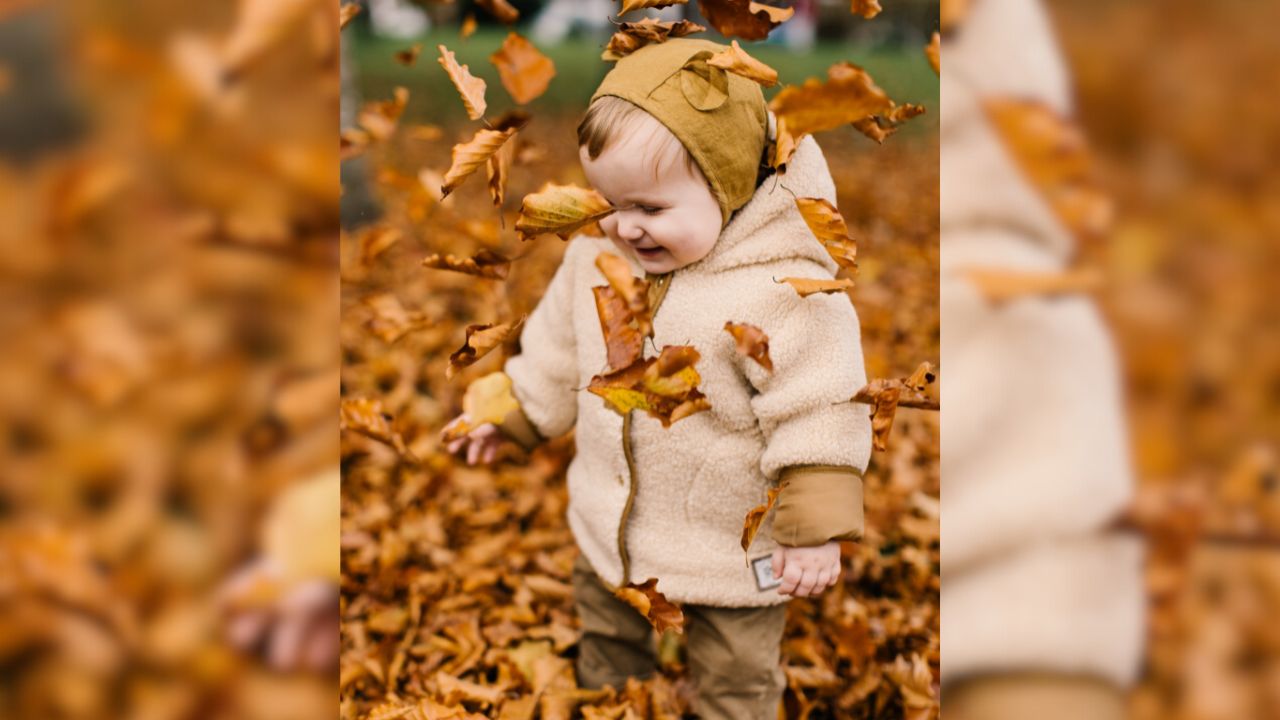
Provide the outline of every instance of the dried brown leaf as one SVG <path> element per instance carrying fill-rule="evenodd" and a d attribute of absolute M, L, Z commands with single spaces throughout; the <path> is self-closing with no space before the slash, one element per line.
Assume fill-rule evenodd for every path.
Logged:
<path fill-rule="evenodd" d="M 792 286 L 801 297 L 806 297 L 815 293 L 834 293 L 846 290 L 854 285 L 853 281 L 847 278 L 829 279 L 795 278 L 788 277 L 775 282 L 785 282 Z"/>
<path fill-rule="evenodd" d="M 732 40 L 730 48 L 715 54 L 706 61 L 708 65 L 715 66 L 753 81 L 764 87 L 772 87 L 778 83 L 778 75 L 777 71 L 752 57 L 741 48 L 736 40 Z"/>
<path fill-rule="evenodd" d="M 554 233 L 566 241 L 577 230 L 612 213 L 614 209 L 606 199 L 593 189 L 588 189 L 573 185 L 558 185 L 549 182 L 537 192 L 526 196 L 523 200 L 520 215 L 515 226 L 521 240 L 528 240 L 541 234 Z"/>
<path fill-rule="evenodd" d="M 728 321 L 724 327 L 734 338 L 738 353 L 750 358 L 766 370 L 772 373 L 773 367 L 769 353 L 768 336 L 759 328 L 753 325 Z"/>
<path fill-rule="evenodd" d="M 726 37 L 740 37 L 746 40 L 764 40 L 775 27 L 794 16 L 794 8 L 780 8 L 746 0 L 699 0 L 699 7 L 703 15 L 713 27 Z"/>
<path fill-rule="evenodd" d="M 678 606 L 668 601 L 662 593 L 657 590 L 658 579 L 650 578 L 640 584 L 631 583 L 614 591 L 614 596 L 635 608 L 660 633 L 670 629 L 682 633 L 684 621 L 683 611 Z"/>
<path fill-rule="evenodd" d="M 522 105 L 529 103 L 544 93 L 556 73 L 553 62 L 526 39 L 513 32 L 507 36 L 499 50 L 490 56 L 491 61 L 499 71 L 501 82 L 516 103 Z"/>
<path fill-rule="evenodd" d="M 441 191 L 442 198 L 446 197 L 478 169 L 485 164 L 516 134 L 517 130 L 509 129 L 502 131 L 480 128 L 470 141 L 455 145 L 452 150 L 452 163 L 445 175 Z"/>
<path fill-rule="evenodd" d="M 505 279 L 509 273 L 511 261 L 498 253 L 486 249 L 469 258 L 460 258 L 448 253 L 442 256 L 438 253 L 432 253 L 423 259 L 422 265 L 429 268 L 452 271 L 489 279 Z"/>
<path fill-rule="evenodd" d="M 769 104 L 777 119 L 777 145 L 773 162 L 774 167 L 781 167 L 791 158 L 799 142 L 804 136 L 817 132 L 831 129 L 891 110 L 894 104 L 864 70 L 848 62 L 842 62 L 828 68 L 828 81 L 822 82 L 810 77 L 802 86 L 785 86 Z"/>
<path fill-rule="evenodd" d="M 670 22 L 665 22 L 652 18 L 646 18 L 639 21 L 619 23 L 618 31 L 614 33 L 601 57 L 607 61 L 615 61 L 648 44 L 664 42 L 668 39 L 682 37 L 707 30 L 704 26 L 685 20 Z"/>
<path fill-rule="evenodd" d="M 769 511 L 773 507 L 780 492 L 780 488 L 769 488 L 767 495 L 767 499 L 765 504 L 751 509 L 745 517 L 741 545 L 744 552 L 748 552 L 751 545 Z"/>
<path fill-rule="evenodd" d="M 486 84 L 484 80 L 473 76 L 470 72 L 467 65 L 459 65 L 454 54 L 442 44 L 437 46 L 441 56 L 438 61 L 445 71 L 461 97 L 468 116 L 472 120 L 481 119 L 487 107 L 485 99 Z"/>
<path fill-rule="evenodd" d="M 857 270 L 857 249 L 855 241 L 849 237 L 847 226 L 841 214 L 829 201 L 819 198 L 797 198 L 795 202 L 805 222 L 833 259 L 842 268 Z"/>
<path fill-rule="evenodd" d="M 465 331 L 466 337 L 462 347 L 450 355 L 446 376 L 451 379 L 460 370 L 473 364 L 518 332 L 523 323 L 524 317 L 514 323 L 492 324 L 475 324 L 467 326 Z"/>

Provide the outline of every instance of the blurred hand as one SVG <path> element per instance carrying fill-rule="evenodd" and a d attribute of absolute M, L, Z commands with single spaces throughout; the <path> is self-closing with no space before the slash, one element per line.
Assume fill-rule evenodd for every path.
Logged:
<path fill-rule="evenodd" d="M 252 596 L 281 582 L 279 570 L 268 560 L 259 559 L 243 567 L 225 583 L 219 593 L 220 601 L 227 613 L 225 628 L 229 642 L 244 652 L 260 652 L 271 669 L 283 672 L 305 669 L 317 672 L 329 672 L 336 668 L 339 652 L 339 594 L 337 585 L 327 580 L 305 581 L 285 590 L 276 599 L 263 603 L 252 603 Z"/>
<path fill-rule="evenodd" d="M 778 593 L 798 597 L 816 596 L 835 584 L 841 575 L 840 544 L 834 540 L 822 545 L 810 547 L 781 547 L 774 552 L 772 558 L 773 576 L 782 580 Z"/>
<path fill-rule="evenodd" d="M 469 417 L 465 413 L 452 420 L 442 431 L 442 438 L 447 441 L 446 448 L 449 453 L 455 454 L 465 449 L 466 462 L 474 466 L 477 462 L 490 463 L 496 459 L 498 450 L 503 441 L 504 436 L 497 426 L 491 423 L 485 423 L 471 429 L 466 436 L 449 441 L 447 439 L 452 431 L 463 425 L 469 425 Z"/>

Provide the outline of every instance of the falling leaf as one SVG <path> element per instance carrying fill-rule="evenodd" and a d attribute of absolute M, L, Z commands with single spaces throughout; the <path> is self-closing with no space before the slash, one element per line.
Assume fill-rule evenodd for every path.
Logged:
<path fill-rule="evenodd" d="M 773 368 L 772 362 L 769 356 L 768 336 L 759 328 L 753 325 L 742 323 L 735 323 L 730 321 L 725 324 L 724 328 L 731 334 L 735 341 L 737 352 L 753 360 L 767 371 L 772 372 Z"/>
<path fill-rule="evenodd" d="M 614 209 L 606 199 L 593 189 L 588 189 L 573 185 L 559 185 L 548 183 L 537 192 L 524 197 L 519 217 L 515 226 L 521 240 L 529 240 L 541 234 L 553 233 L 567 241 L 575 231 L 612 213 Z"/>
<path fill-rule="evenodd" d="M 902 123 L 924 113 L 925 109 L 919 105 L 907 104 L 899 106 L 895 104 L 890 110 L 884 113 L 864 118 L 853 122 L 853 126 L 869 138 L 881 144 L 886 138 L 895 133 Z"/>
<path fill-rule="evenodd" d="M 344 29 L 362 10 L 362 6 L 357 2 L 352 2 L 341 6 L 340 11 L 340 29 Z"/>
<path fill-rule="evenodd" d="M 962 273 L 979 291 L 986 298 L 995 304 L 1025 297 L 1050 297 L 1094 292 L 1103 286 L 1103 275 L 1097 268 L 1078 268 L 1055 272 L 1045 272 L 999 269 L 971 268 Z"/>
<path fill-rule="evenodd" d="M 768 36 L 770 31 L 794 15 L 794 8 L 780 8 L 746 0 L 699 0 L 698 4 L 702 14 L 712 26 L 727 38 L 736 36 L 748 40 L 763 40 Z"/>
<path fill-rule="evenodd" d="M 1061 116 L 1043 102 L 1012 98 L 991 98 L 984 101 L 984 107 L 996 130 L 1018 166 L 1040 192 L 1063 224 L 1072 232 L 1085 239 L 1094 239 L 1104 235 L 1112 223 L 1113 207 L 1110 198 L 1102 190 L 1095 176 L 1094 161 L 1083 132 L 1074 120 Z"/>
<path fill-rule="evenodd" d="M 682 37 L 707 30 L 704 26 L 685 20 L 670 22 L 663 22 L 653 18 L 646 18 L 636 22 L 625 22 L 618 25 L 618 31 L 614 33 L 601 57 L 607 61 L 616 61 L 646 45 L 663 42 L 669 39 Z"/>
<path fill-rule="evenodd" d="M 408 88 L 396 87 L 394 91 L 393 99 L 385 101 L 378 101 L 367 103 L 358 116 L 357 121 L 362 128 L 375 140 L 382 141 L 389 139 L 394 132 L 399 119 L 406 107 L 409 96 Z"/>
<path fill-rule="evenodd" d="M 340 160 L 344 161 L 362 154 L 372 142 L 372 138 L 368 132 L 357 128 L 348 128 L 340 131 Z"/>
<path fill-rule="evenodd" d="M 474 13 L 468 13 L 462 24 L 460 31 L 460 39 L 466 39 L 472 36 L 475 32 L 478 25 Z"/>
<path fill-rule="evenodd" d="M 880 451 L 887 451 L 887 442 L 893 423 L 902 386 L 898 384 L 892 384 L 886 386 L 876 394 L 872 415 L 873 445 L 874 449 Z"/>
<path fill-rule="evenodd" d="M 423 259 L 422 265 L 429 268 L 453 271 L 484 278 L 501 280 L 506 278 L 509 272 L 511 261 L 498 253 L 486 249 L 469 258 L 460 258 L 451 254 L 441 255 L 437 253 L 432 253 Z"/>
<path fill-rule="evenodd" d="M 773 166 L 780 167 L 790 159 L 801 138 L 812 133 L 831 129 L 891 110 L 893 103 L 864 70 L 848 62 L 841 62 L 828 68 L 828 81 L 822 82 L 810 77 L 802 86 L 785 86 L 769 104 L 777 119 L 777 145 Z"/>
<path fill-rule="evenodd" d="M 728 72 L 739 75 L 755 82 L 764 87 L 772 87 L 778 83 L 778 75 L 777 71 L 752 57 L 741 48 L 736 40 L 732 40 L 730 48 L 717 53 L 707 60 L 707 64 L 724 69 Z"/>
<path fill-rule="evenodd" d="M 940 75 L 940 33 L 934 32 L 929 43 L 925 48 L 925 54 L 930 65 L 936 74 Z"/>
<path fill-rule="evenodd" d="M 687 4 L 688 0 L 622 0 L 622 6 L 619 12 L 619 16 L 636 10 L 647 9 L 660 9 L 677 5 L 683 5 Z"/>
<path fill-rule="evenodd" d="M 877 16 L 883 10 L 878 0 L 851 0 L 851 5 L 850 10 L 852 14 L 859 15 L 865 19 L 871 19 Z"/>
<path fill-rule="evenodd" d="M 784 282 L 790 284 L 802 298 L 815 293 L 833 293 L 840 292 L 852 287 L 854 284 L 852 280 L 845 278 L 831 279 L 794 278 L 788 277 L 774 282 Z"/>
<path fill-rule="evenodd" d="M 481 119 L 487 107 L 485 97 L 486 84 L 484 80 L 472 76 L 467 65 L 459 65 L 453 53 L 442 44 L 437 47 L 441 55 L 438 61 L 443 68 L 454 85 L 462 100 L 469 118 L 473 120 Z"/>
<path fill-rule="evenodd" d="M 360 260 L 362 267 L 367 268 L 371 266 L 380 255 L 399 242 L 403 235 L 399 228 L 379 224 L 364 229 L 359 236 Z"/>
<path fill-rule="evenodd" d="M 940 28 L 942 32 L 949 32 L 962 22 L 969 12 L 973 0 L 940 0 L 939 7 Z"/>
<path fill-rule="evenodd" d="M 807 225 L 839 266 L 848 269 L 857 269 L 856 255 L 857 250 L 855 241 L 849 237 L 847 226 L 842 216 L 830 202 L 821 198 L 797 198 L 795 203 Z"/>
<path fill-rule="evenodd" d="M 483 9 L 500 22 L 504 24 L 512 24 L 518 19 L 520 14 L 518 10 L 505 0 L 476 0 L 476 4 Z"/>
<path fill-rule="evenodd" d="M 505 39 L 500 49 L 490 56 L 491 61 L 499 71 L 501 82 L 516 103 L 522 105 L 529 103 L 544 93 L 556 73 L 553 62 L 543 54 L 530 42 L 513 31 Z"/>
<path fill-rule="evenodd" d="M 409 49 L 395 52 L 394 58 L 397 62 L 409 68 L 414 65 L 423 47 L 421 43 L 416 43 Z"/>
<path fill-rule="evenodd" d="M 621 369 L 629 366 L 639 358 L 643 350 L 644 336 L 636 328 L 633 322 L 633 316 L 622 296 L 613 288 L 609 286 L 592 287 L 599 318 L 606 345 L 608 363 L 611 369 Z"/>
<path fill-rule="evenodd" d="M 651 314 L 649 304 L 649 296 L 650 286 L 649 282 L 632 274 L 631 266 L 620 256 L 607 252 L 602 252 L 596 257 L 595 265 L 605 277 L 614 291 L 618 293 L 625 302 L 641 335 L 652 336 Z"/>
<path fill-rule="evenodd" d="M 455 145 L 452 150 L 452 163 L 445 175 L 441 191 L 442 197 L 446 197 L 464 182 L 474 172 L 489 161 L 518 130 L 510 129 L 502 131 L 480 128 L 470 141 Z"/>
<path fill-rule="evenodd" d="M 639 360 L 620 370 L 593 377 L 587 390 L 604 398 L 608 406 L 623 415 L 633 410 L 641 410 L 658 419 L 667 427 L 681 419 L 711 407 L 697 387 L 701 379 L 693 366 L 700 357 L 696 349 L 688 346 L 665 346 L 658 358 Z"/>
<path fill-rule="evenodd" d="M 517 333 L 523 322 L 523 318 L 513 323 L 496 324 L 478 324 L 468 325 L 465 331 L 466 337 L 462 347 L 450 355 L 446 377 L 451 378 L 464 368 L 470 366 Z"/>
<path fill-rule="evenodd" d="M 650 578 L 641 584 L 631 583 L 614 591 L 614 596 L 635 608 L 660 634 L 670 629 L 679 633 L 683 632 L 684 617 L 680 607 L 668 601 L 662 593 L 657 590 L 658 579 Z"/>
<path fill-rule="evenodd" d="M 744 552 L 748 552 L 751 545 L 762 523 L 770 509 L 772 509 L 781 490 L 776 487 L 768 490 L 766 503 L 751 509 L 745 517 L 741 543 Z"/>

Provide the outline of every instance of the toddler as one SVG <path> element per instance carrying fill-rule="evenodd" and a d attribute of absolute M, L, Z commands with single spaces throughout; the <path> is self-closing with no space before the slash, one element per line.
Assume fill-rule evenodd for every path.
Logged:
<path fill-rule="evenodd" d="M 583 687 L 622 686 L 628 676 L 645 677 L 656 669 L 653 633 L 646 620 L 611 594 L 616 587 L 657 577 L 659 591 L 685 611 L 689 669 L 697 685 L 697 712 L 704 718 L 774 718 L 785 687 L 779 654 L 789 596 L 814 596 L 839 581 L 841 539 L 859 539 L 862 531 L 862 474 L 870 455 L 869 409 L 849 401 L 865 381 L 857 317 L 845 293 L 799 296 L 781 277 L 831 279 L 837 266 L 806 225 L 794 202 L 800 196 L 835 201 L 835 188 L 822 153 L 812 138 L 803 139 L 784 176 L 770 178 L 765 151 L 771 122 L 758 85 L 705 63 L 723 45 L 680 38 L 642 48 L 619 61 L 596 92 L 579 132 L 580 157 L 587 179 L 617 210 L 599 222 L 607 238 L 578 236 L 569 245 L 557 273 L 522 331 L 521 352 L 504 366 L 520 408 L 499 426 L 483 425 L 449 446 L 450 452 L 465 451 L 469 462 L 491 461 L 500 440 L 507 437 L 531 448 L 541 439 L 576 430 L 576 455 L 568 471 L 568 521 L 581 552 L 572 581 L 583 628 L 577 671 Z M 606 349 L 591 288 L 608 284 L 594 263 L 602 251 L 622 255 L 650 284 L 654 334 L 644 357 L 655 357 L 665 345 L 692 345 L 702 356 L 696 367 L 710 408 L 667 426 L 641 411 L 621 416 L 585 389 L 593 376 L 608 371 Z M 754 324 L 768 335 L 773 371 L 738 353 L 725 322 Z M 740 543 L 745 515 L 776 485 L 783 489 L 745 559 Z"/>

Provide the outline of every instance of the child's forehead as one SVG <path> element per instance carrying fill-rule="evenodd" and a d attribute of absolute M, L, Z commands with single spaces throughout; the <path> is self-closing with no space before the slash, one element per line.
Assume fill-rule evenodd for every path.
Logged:
<path fill-rule="evenodd" d="M 607 169 L 611 175 L 624 174 L 637 183 L 659 182 L 681 179 L 691 175 L 682 160 L 686 151 L 676 136 L 660 122 L 647 114 L 637 113 L 636 119 L 618 128 L 612 142 L 608 143 L 593 162 L 599 167 Z M 582 158 L 587 161 L 586 149 L 582 148 Z"/>

